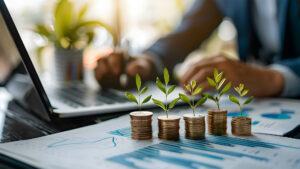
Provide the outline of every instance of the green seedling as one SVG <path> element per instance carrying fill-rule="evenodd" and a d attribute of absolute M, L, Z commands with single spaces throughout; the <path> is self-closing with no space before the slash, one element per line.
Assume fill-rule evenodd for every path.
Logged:
<path fill-rule="evenodd" d="M 165 84 L 162 83 L 158 77 L 157 76 L 156 83 L 157 87 L 165 94 L 165 103 L 162 103 L 164 102 L 153 98 L 152 100 L 154 103 L 155 104 L 160 107 L 165 111 L 166 115 L 167 119 L 168 118 L 168 114 L 169 110 L 173 108 L 180 98 L 177 98 L 171 101 L 169 105 L 168 104 L 168 95 L 172 93 L 175 90 L 176 86 L 177 85 L 173 85 L 169 88 L 168 89 L 169 77 L 169 73 L 167 69 L 165 67 L 164 70 L 164 80 Z"/>
<path fill-rule="evenodd" d="M 140 76 L 137 73 L 136 75 L 136 85 L 138 92 L 138 99 L 132 94 L 128 92 L 126 92 L 126 95 L 127 99 L 136 103 L 140 112 L 142 104 L 148 103 L 147 102 L 151 100 L 152 95 L 147 96 L 141 103 L 140 96 L 146 92 L 147 92 L 148 88 L 147 86 L 142 89 L 141 88 L 142 83 L 141 80 Z"/>
<path fill-rule="evenodd" d="M 232 95 L 230 95 L 228 96 L 230 101 L 237 104 L 238 105 L 240 109 L 240 113 L 242 113 L 239 115 L 243 116 L 242 111 L 243 106 L 250 103 L 253 99 L 253 96 L 249 97 L 244 103 L 241 103 L 238 99 L 238 98 Z M 249 91 L 248 89 L 244 89 L 244 84 L 240 84 L 239 86 L 234 88 L 234 89 L 239 95 L 241 99 L 243 97 L 246 96 Z"/>
<path fill-rule="evenodd" d="M 212 78 L 208 77 L 207 78 L 208 83 L 214 88 L 216 92 L 215 97 L 212 96 L 208 94 L 203 94 L 203 96 L 207 96 L 207 98 L 215 102 L 217 106 L 218 110 L 220 110 L 220 103 L 219 103 L 221 96 L 227 92 L 228 92 L 231 87 L 231 82 L 227 83 L 225 87 L 223 89 L 222 87 L 226 80 L 226 78 L 223 78 L 222 80 L 223 72 L 221 72 L 219 73 L 217 69 L 214 69 L 214 81 Z"/>
<path fill-rule="evenodd" d="M 205 96 L 202 98 L 195 104 L 195 96 L 201 93 L 202 89 L 202 87 L 201 86 L 197 86 L 196 81 L 192 80 L 190 84 L 186 85 L 185 86 L 185 87 L 190 93 L 192 97 L 190 101 L 190 98 L 188 96 L 181 93 L 179 95 L 180 99 L 185 102 L 189 104 L 191 106 L 193 113 L 194 118 L 195 116 L 195 109 L 199 106 L 205 103 L 207 99 L 207 96 Z"/>

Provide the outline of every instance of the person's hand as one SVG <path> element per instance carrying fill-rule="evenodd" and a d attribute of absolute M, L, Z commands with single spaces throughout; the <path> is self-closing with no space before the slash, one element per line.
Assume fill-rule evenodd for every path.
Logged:
<path fill-rule="evenodd" d="M 258 97 L 265 97 L 274 95 L 278 94 L 283 90 L 284 84 L 284 79 L 281 73 L 267 68 L 260 67 L 260 68 L 249 65 L 239 61 L 229 59 L 222 56 L 218 56 L 216 57 L 204 59 L 196 63 L 184 74 L 180 80 L 180 84 L 184 89 L 184 85 L 189 83 L 194 80 L 203 87 L 203 90 L 206 91 L 211 88 L 209 84 L 206 79 L 206 77 L 213 77 L 213 71 L 215 67 L 220 71 L 224 72 L 224 76 L 227 80 L 225 81 L 229 82 L 231 81 L 233 86 L 237 86 L 241 83 L 245 84 L 249 90 L 249 94 Z"/>
<path fill-rule="evenodd" d="M 120 81 L 120 78 L 121 74 L 125 73 L 127 74 L 129 78 L 129 82 L 135 81 L 134 79 L 136 74 L 140 75 L 142 79 L 146 80 L 149 79 L 154 72 L 152 60 L 149 58 L 151 57 L 144 54 L 140 56 L 135 58 L 130 58 L 127 62 L 124 58 L 124 57 L 123 53 L 113 53 L 108 56 L 102 58 L 98 60 L 98 64 L 96 68 L 95 69 L 95 77 L 98 82 L 101 86 L 103 88 L 113 88 L 118 89 L 122 88 Z M 125 86 L 130 86 L 130 83 Z"/>

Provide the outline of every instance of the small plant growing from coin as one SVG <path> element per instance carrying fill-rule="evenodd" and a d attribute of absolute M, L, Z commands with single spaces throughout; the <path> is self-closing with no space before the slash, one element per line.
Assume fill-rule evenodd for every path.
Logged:
<path fill-rule="evenodd" d="M 166 115 L 167 119 L 168 118 L 168 114 L 169 110 L 173 108 L 180 98 L 177 98 L 171 101 L 169 105 L 168 104 L 168 96 L 175 90 L 176 86 L 177 85 L 173 85 L 168 88 L 169 78 L 169 73 L 167 69 L 165 67 L 164 70 L 164 80 L 165 84 L 162 83 L 158 77 L 157 76 L 156 83 L 157 87 L 165 94 L 165 102 L 158 100 L 154 98 L 152 98 L 153 103 L 160 107 L 165 111 Z"/>
<path fill-rule="evenodd" d="M 138 93 L 138 99 L 132 94 L 128 92 L 126 92 L 126 95 L 127 99 L 136 103 L 138 107 L 139 111 L 141 111 L 141 108 L 143 104 L 147 103 L 151 99 L 152 95 L 147 96 L 141 103 L 141 101 L 140 96 L 141 98 L 141 95 L 147 92 L 148 88 L 147 86 L 141 89 L 141 86 L 142 84 L 140 76 L 137 73 L 136 75 L 136 85 Z"/>
<path fill-rule="evenodd" d="M 223 89 L 222 87 L 226 80 L 226 78 L 223 78 L 222 80 L 223 72 L 221 72 L 219 73 L 217 69 L 214 69 L 214 79 L 207 77 L 207 80 L 210 85 L 211 86 L 215 89 L 216 93 L 214 98 L 211 94 L 203 94 L 203 96 L 205 96 L 209 99 L 215 102 L 217 106 L 218 110 L 220 110 L 220 99 L 222 95 L 228 92 L 231 87 L 231 82 L 227 83 L 225 87 Z"/>
<path fill-rule="evenodd" d="M 195 101 L 195 96 L 201 93 L 202 89 L 202 87 L 201 86 L 197 86 L 196 81 L 192 80 L 190 84 L 186 85 L 185 86 L 185 87 L 190 93 L 192 97 L 191 100 L 188 96 L 181 93 L 179 95 L 180 99 L 185 102 L 189 104 L 193 112 L 193 116 L 195 117 L 195 109 L 199 106 L 203 104 L 204 104 L 207 99 L 207 96 L 202 97 L 196 104 Z"/>
<path fill-rule="evenodd" d="M 240 102 L 238 98 L 232 95 L 228 95 L 230 101 L 237 104 L 238 105 L 240 109 L 240 113 L 242 113 L 239 115 L 243 116 L 242 111 L 243 106 L 250 103 L 253 99 L 253 96 L 249 97 L 244 103 Z M 234 89 L 239 95 L 241 99 L 243 97 L 246 96 L 249 91 L 248 89 L 244 89 L 244 84 L 239 84 L 239 86 L 235 87 Z"/>

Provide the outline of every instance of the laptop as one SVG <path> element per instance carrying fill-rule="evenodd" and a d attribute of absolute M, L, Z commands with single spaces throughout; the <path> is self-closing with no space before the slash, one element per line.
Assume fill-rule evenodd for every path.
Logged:
<path fill-rule="evenodd" d="M 66 87 L 54 87 L 45 86 L 40 77 L 24 44 L 17 28 L 14 22 L 15 18 L 11 18 L 10 11 L 5 4 L 4 0 L 0 0 L 0 8 L 1 12 L 0 19 L 0 64 L 9 65 L 6 67 L 2 67 L 2 78 L 0 75 L 0 83 L 5 84 L 10 91 L 15 94 L 18 99 L 26 106 L 42 117 L 47 120 L 51 120 L 51 118 L 66 118 L 91 115 L 128 111 L 137 109 L 137 105 L 135 103 L 131 102 L 126 99 L 124 91 L 92 89 L 84 85 L 78 85 Z M 142 99 L 151 93 L 154 98 L 164 101 L 165 97 L 156 87 L 154 83 L 150 84 L 148 84 L 149 89 Z M 178 87 L 169 97 L 169 101 L 178 97 L 178 93 L 183 91 Z M 143 108 L 157 107 L 151 101 L 143 106 Z"/>

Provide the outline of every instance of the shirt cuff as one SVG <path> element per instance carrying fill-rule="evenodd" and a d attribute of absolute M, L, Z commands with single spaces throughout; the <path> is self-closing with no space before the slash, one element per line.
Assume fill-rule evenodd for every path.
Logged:
<path fill-rule="evenodd" d="M 150 57 L 148 58 L 152 60 L 158 74 L 159 75 L 163 75 L 163 71 L 164 67 L 163 62 L 162 62 L 160 57 L 154 53 L 150 51 L 149 51 L 142 52 L 148 56 Z"/>
<path fill-rule="evenodd" d="M 288 67 L 283 65 L 277 64 L 274 64 L 270 65 L 270 68 L 281 73 L 283 75 L 284 79 L 284 88 L 282 92 L 281 92 L 279 96 L 286 97 L 296 97 L 300 95 L 300 88 L 299 90 L 300 82 L 300 78 Z"/>

